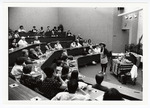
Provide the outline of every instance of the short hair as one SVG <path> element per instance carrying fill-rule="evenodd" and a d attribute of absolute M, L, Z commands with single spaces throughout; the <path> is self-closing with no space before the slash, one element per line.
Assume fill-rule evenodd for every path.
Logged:
<path fill-rule="evenodd" d="M 66 61 L 68 57 L 67 55 L 64 55 L 60 58 L 64 61 Z"/>
<path fill-rule="evenodd" d="M 75 93 L 78 87 L 78 80 L 72 79 L 74 80 L 70 80 L 67 82 L 68 92 L 71 93 Z"/>
<path fill-rule="evenodd" d="M 103 96 L 103 100 L 123 100 L 121 93 L 116 89 L 115 88 L 111 88 L 109 89 L 105 92 Z"/>
<path fill-rule="evenodd" d="M 51 78 L 53 76 L 54 70 L 53 68 L 49 67 L 45 67 L 44 70 L 43 70 L 47 77 Z"/>
<path fill-rule="evenodd" d="M 27 66 L 23 67 L 23 72 L 24 74 L 28 74 L 31 73 L 32 69 L 32 65 L 25 65 Z"/>
<path fill-rule="evenodd" d="M 24 26 L 22 25 L 20 25 L 20 28 Z"/>
<path fill-rule="evenodd" d="M 21 57 L 20 57 L 16 59 L 16 64 L 18 65 L 22 65 L 24 63 L 24 59 Z"/>
<path fill-rule="evenodd" d="M 56 64 L 57 66 L 61 66 L 62 61 L 61 60 L 57 60 Z"/>
<path fill-rule="evenodd" d="M 71 74 L 71 75 L 70 79 L 74 79 L 78 80 L 78 71 L 77 70 L 73 70 Z"/>
<path fill-rule="evenodd" d="M 95 78 L 97 84 L 101 84 L 104 78 L 104 75 L 102 74 L 97 74 L 96 73 Z"/>
<path fill-rule="evenodd" d="M 62 69 L 62 75 L 65 75 L 69 73 L 69 66 L 65 65 L 64 65 Z"/>

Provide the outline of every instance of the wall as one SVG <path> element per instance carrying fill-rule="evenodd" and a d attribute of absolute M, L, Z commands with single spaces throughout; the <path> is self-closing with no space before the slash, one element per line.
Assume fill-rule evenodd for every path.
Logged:
<path fill-rule="evenodd" d="M 22 26 L 23 24 L 24 28 L 28 31 L 31 30 L 34 25 L 35 25 L 39 30 L 42 25 L 44 28 L 45 31 L 46 29 L 46 28 L 49 24 L 52 29 L 53 27 L 58 25 L 58 8 L 50 8 L 44 7 L 46 8 L 42 7 L 41 8 L 39 7 L 9 7 L 8 11 L 9 19 L 8 17 L 9 22 L 8 27 L 9 27 L 13 30 L 17 30 L 21 24 Z"/>
<path fill-rule="evenodd" d="M 58 18 L 59 23 L 63 24 L 66 31 L 67 30 L 71 30 L 72 33 L 76 35 L 79 34 L 81 34 L 84 39 L 91 39 L 93 43 L 97 43 L 104 42 L 106 43 L 108 49 L 111 50 L 112 50 L 112 43 L 113 25 L 113 8 L 59 8 L 58 12 L 59 17 Z"/>
<path fill-rule="evenodd" d="M 125 45 L 128 44 L 129 36 L 129 30 L 122 30 L 122 17 L 118 17 L 118 12 L 117 8 L 114 8 L 113 15 L 113 34 L 112 49 L 113 52 L 119 52 L 117 53 L 121 52 L 124 52 L 125 50 Z"/>
<path fill-rule="evenodd" d="M 137 44 L 139 41 L 139 37 L 140 39 L 143 34 L 143 11 L 140 11 L 139 14 L 138 19 L 139 17 L 138 22 L 138 26 L 137 39 Z M 141 43 L 143 43 L 143 39 L 142 38 Z"/>

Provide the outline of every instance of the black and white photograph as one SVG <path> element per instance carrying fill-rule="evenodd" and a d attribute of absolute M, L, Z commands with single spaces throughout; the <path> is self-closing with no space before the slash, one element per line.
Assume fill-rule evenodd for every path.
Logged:
<path fill-rule="evenodd" d="M 117 104 L 119 102 L 124 103 L 129 102 L 144 102 L 147 97 L 145 95 L 146 91 L 145 82 L 147 78 L 148 72 L 144 70 L 145 64 L 143 58 L 144 53 L 143 52 L 144 47 L 143 46 L 147 44 L 144 39 L 147 35 L 144 25 L 146 9 L 146 5 L 141 3 L 141 5 L 134 3 L 126 5 L 109 4 L 93 3 L 52 3 L 41 4 L 35 3 L 6 3 L 5 5 L 6 19 L 5 28 L 7 40 L 7 55 L 8 59 L 6 76 L 5 80 L 8 82 L 5 86 L 7 86 L 7 95 L 6 97 L 8 102 L 16 102 L 21 101 L 34 102 L 38 101 L 39 102 L 74 102 L 72 101 L 81 102 L 94 102 L 98 103 L 105 102 L 113 102 Z"/>

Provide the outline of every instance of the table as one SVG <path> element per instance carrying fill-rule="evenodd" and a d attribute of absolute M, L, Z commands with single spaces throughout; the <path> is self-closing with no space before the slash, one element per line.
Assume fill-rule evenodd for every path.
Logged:
<path fill-rule="evenodd" d="M 133 65 L 134 64 L 130 62 L 126 59 L 124 60 L 126 61 L 122 62 L 117 59 L 113 59 L 112 67 L 112 71 L 115 75 L 119 76 L 117 75 L 121 74 L 121 71 L 125 70 L 123 71 L 128 71 L 128 73 L 131 69 Z M 126 62 L 127 60 L 128 62 Z"/>
<path fill-rule="evenodd" d="M 40 99 L 46 101 L 44 100 L 48 100 L 48 99 L 39 94 L 32 90 L 19 83 L 18 83 L 10 78 L 8 78 L 9 82 L 8 84 L 9 88 L 8 86 L 9 90 L 9 98 L 7 99 L 12 100 L 30 100 L 35 97 L 39 97 Z M 13 84 L 16 83 L 18 86 L 19 84 L 19 86 L 12 88 L 11 89 L 10 85 Z"/>

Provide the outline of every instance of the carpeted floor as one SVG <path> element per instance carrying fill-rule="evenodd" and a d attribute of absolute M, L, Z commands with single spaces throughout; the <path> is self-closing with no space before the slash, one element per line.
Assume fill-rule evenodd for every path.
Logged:
<path fill-rule="evenodd" d="M 143 75 L 141 74 L 143 74 L 140 68 L 138 71 L 138 77 L 136 83 L 136 85 L 132 85 L 129 81 L 127 84 L 122 84 L 119 82 L 114 74 L 113 75 L 111 71 L 110 73 L 110 66 L 108 63 L 108 65 L 105 77 L 104 76 L 104 81 L 105 81 L 119 85 L 127 87 L 133 89 L 142 91 L 143 77 L 142 79 Z M 81 74 L 82 74 L 88 77 L 95 78 L 95 76 L 101 69 L 101 68 L 100 64 L 95 64 L 97 65 L 92 65 L 79 68 Z"/>

